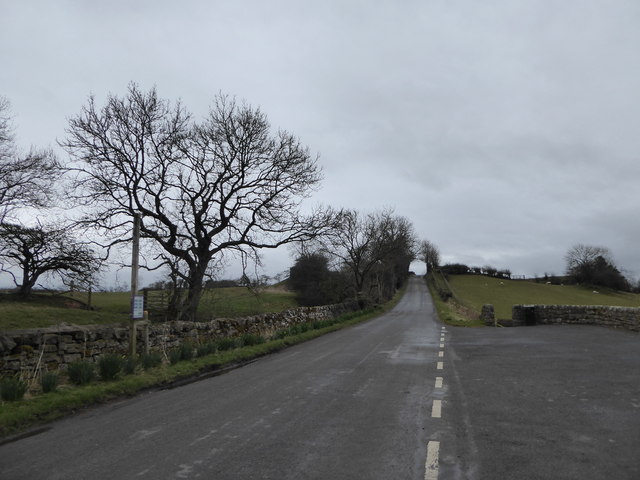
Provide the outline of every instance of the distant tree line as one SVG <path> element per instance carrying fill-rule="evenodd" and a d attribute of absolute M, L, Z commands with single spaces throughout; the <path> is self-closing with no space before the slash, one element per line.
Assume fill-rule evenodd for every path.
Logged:
<path fill-rule="evenodd" d="M 304 305 L 315 305 L 340 302 L 349 299 L 355 299 L 362 305 L 384 301 L 390 298 L 407 280 L 410 264 L 417 255 L 418 244 L 412 224 L 406 218 L 394 214 L 393 210 L 383 210 L 366 214 L 353 210 L 344 210 L 338 215 L 332 228 L 313 242 L 304 245 L 290 271 L 289 286 L 297 292 L 299 302 Z"/>
<path fill-rule="evenodd" d="M 594 246 L 582 244 L 576 244 L 568 250 L 565 256 L 566 266 L 565 276 L 558 276 L 545 274 L 544 280 L 549 283 L 579 284 L 589 287 L 597 287 L 623 291 L 640 291 L 640 284 L 635 286 L 631 282 L 616 265 L 610 250 L 605 247 Z M 497 278 L 510 279 L 513 273 L 508 269 L 498 269 L 489 265 L 481 267 L 473 267 L 460 263 L 449 263 L 438 267 L 444 275 L 463 275 L 467 274 L 484 275 Z"/>
<path fill-rule="evenodd" d="M 469 266 L 459 263 L 449 263 L 440 267 L 441 272 L 448 275 L 462 275 L 467 274 L 480 275 L 484 275 L 497 278 L 510 279 L 512 274 L 509 269 L 498 269 L 489 265 L 481 267 Z"/>

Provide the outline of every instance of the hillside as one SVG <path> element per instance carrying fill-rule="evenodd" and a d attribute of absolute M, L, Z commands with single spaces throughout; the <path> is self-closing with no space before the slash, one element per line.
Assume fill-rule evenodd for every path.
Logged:
<path fill-rule="evenodd" d="M 479 313 L 483 304 L 493 304 L 497 318 L 511 318 L 511 309 L 514 304 L 602 305 L 635 307 L 640 306 L 640 295 L 622 292 L 600 290 L 595 294 L 592 289 L 575 286 L 552 285 L 530 281 L 520 281 L 500 279 L 478 275 L 451 275 L 448 279 L 449 284 L 457 298 Z"/>

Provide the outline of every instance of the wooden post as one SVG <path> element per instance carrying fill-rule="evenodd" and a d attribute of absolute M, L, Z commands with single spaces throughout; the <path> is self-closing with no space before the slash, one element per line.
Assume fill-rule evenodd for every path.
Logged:
<path fill-rule="evenodd" d="M 133 234 L 132 245 L 132 257 L 131 280 L 131 309 L 130 328 L 129 355 L 133 358 L 136 354 L 136 320 L 134 317 L 134 302 L 138 287 L 139 248 L 140 228 L 140 215 L 135 213 L 134 218 Z"/>
<path fill-rule="evenodd" d="M 144 315 L 144 352 L 146 355 L 149 354 L 149 320 L 148 311 L 145 310 Z"/>

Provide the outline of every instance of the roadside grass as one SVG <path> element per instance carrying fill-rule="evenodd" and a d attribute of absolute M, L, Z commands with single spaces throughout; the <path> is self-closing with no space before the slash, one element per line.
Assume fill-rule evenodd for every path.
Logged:
<path fill-rule="evenodd" d="M 65 297 L 56 297 L 49 294 L 37 294 L 32 301 L 18 301 L 7 295 L 0 295 L 0 330 L 6 330 L 47 327 L 63 323 L 79 325 L 128 323 L 130 308 L 130 292 L 93 292 L 91 302 L 93 310 L 78 308 L 78 303 L 65 301 Z M 280 289 L 267 288 L 258 295 L 254 294 L 244 287 L 215 288 L 205 292 L 200 305 L 199 321 L 208 321 L 214 318 L 225 318 L 255 315 L 265 313 L 278 312 L 298 306 L 294 293 Z M 67 297 L 87 303 L 87 294 L 77 293 Z"/>
<path fill-rule="evenodd" d="M 241 364 L 247 361 L 282 350 L 288 347 L 368 320 L 388 311 L 396 305 L 404 293 L 404 289 L 399 291 L 391 301 L 383 305 L 343 315 L 330 324 L 309 325 L 307 330 L 277 338 L 278 334 L 266 342 L 228 350 L 224 350 L 171 364 L 166 359 L 162 365 L 144 370 L 138 369 L 134 374 L 128 375 L 120 374 L 115 380 L 107 382 L 95 382 L 81 386 L 67 384 L 58 386 L 56 390 L 48 393 L 34 394 L 23 400 L 2 403 L 0 410 L 0 438 L 6 437 L 36 426 L 73 413 L 78 410 L 119 398 L 131 396 L 150 388 L 170 387 L 180 382 L 189 381 L 208 374 L 213 374 L 223 368 Z"/>
<path fill-rule="evenodd" d="M 504 319 L 511 318 L 513 305 L 522 304 L 561 305 L 596 305 L 640 307 L 640 294 L 598 289 L 598 293 L 593 293 L 593 289 L 570 285 L 552 285 L 530 281 L 501 279 L 477 275 L 450 275 L 448 281 L 456 297 L 469 306 L 479 315 L 483 304 L 493 304 L 497 319 Z"/>
<path fill-rule="evenodd" d="M 443 301 L 438 292 L 438 285 L 434 282 L 428 280 L 427 285 L 434 303 L 438 317 L 443 323 L 453 326 L 474 327 L 485 326 L 479 319 L 479 315 L 472 311 L 467 307 L 457 302 L 455 298 L 449 298 L 447 302 Z"/>

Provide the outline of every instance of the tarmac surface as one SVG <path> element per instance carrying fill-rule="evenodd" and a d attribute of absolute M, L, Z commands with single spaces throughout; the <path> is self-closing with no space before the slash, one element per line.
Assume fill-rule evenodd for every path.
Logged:
<path fill-rule="evenodd" d="M 412 278 L 405 296 L 392 311 L 373 320 L 303 343 L 222 375 L 169 390 L 153 391 L 128 399 L 97 407 L 51 424 L 47 431 L 0 446 L 0 479 L 192 479 L 558 479 L 640 479 L 640 334 L 583 326 L 549 326 L 469 329 L 444 326 L 436 319 L 432 302 L 422 278 Z"/>

